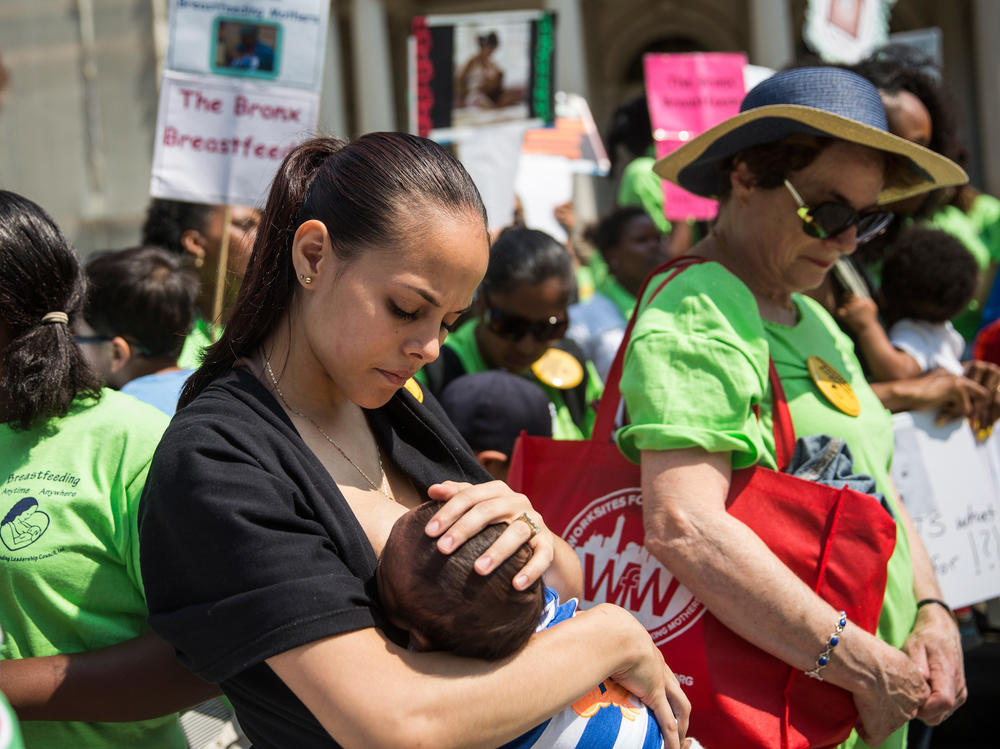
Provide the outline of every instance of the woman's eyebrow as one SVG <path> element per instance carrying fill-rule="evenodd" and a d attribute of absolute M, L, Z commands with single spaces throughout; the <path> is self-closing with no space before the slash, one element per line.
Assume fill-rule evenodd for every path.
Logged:
<path fill-rule="evenodd" d="M 875 203 L 865 206 L 860 207 L 855 207 L 852 201 L 838 191 L 832 191 L 830 194 L 835 200 L 849 206 L 856 211 L 864 211 L 870 209 L 877 208 L 879 204 Z"/>
<path fill-rule="evenodd" d="M 429 291 L 424 288 L 405 283 L 402 284 L 402 285 L 418 294 L 435 307 L 441 308 L 441 302 Z"/>

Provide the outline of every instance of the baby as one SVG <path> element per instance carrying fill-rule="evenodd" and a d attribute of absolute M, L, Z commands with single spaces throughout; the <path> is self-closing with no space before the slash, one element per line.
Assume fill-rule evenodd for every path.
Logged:
<path fill-rule="evenodd" d="M 438 551 L 435 539 L 428 537 L 423 530 L 441 504 L 429 501 L 401 516 L 393 527 L 375 570 L 379 594 L 389 621 L 410 634 L 410 647 L 420 651 L 446 650 L 463 656 L 495 660 L 511 655 L 525 645 L 532 634 L 572 617 L 576 613 L 577 599 L 560 604 L 557 593 L 538 582 L 523 591 L 514 588 L 511 581 L 532 555 L 527 543 L 490 574 L 482 576 L 473 569 L 473 563 L 505 530 L 506 524 L 492 524 L 447 556 Z M 560 713 L 506 745 L 502 749 L 533 747 L 566 747 L 655 749 L 664 745 L 656 719 L 636 697 L 608 679 Z M 698 743 L 688 739 L 684 749 L 697 749 Z"/>
<path fill-rule="evenodd" d="M 837 314 L 856 333 L 858 346 L 876 381 L 907 379 L 939 367 L 959 376 L 965 372 L 961 359 L 965 342 L 949 320 L 967 306 L 975 291 L 978 277 L 978 267 L 973 257 L 957 238 L 940 231 L 922 228 L 910 228 L 900 233 L 882 268 L 881 309 L 889 328 L 887 334 L 878 319 L 879 309 L 872 300 L 854 296 L 848 298 Z"/>

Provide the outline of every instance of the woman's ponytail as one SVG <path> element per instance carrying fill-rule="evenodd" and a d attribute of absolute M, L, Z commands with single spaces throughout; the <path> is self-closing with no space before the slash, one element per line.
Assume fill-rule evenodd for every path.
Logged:
<path fill-rule="evenodd" d="M 0 395 L 5 403 L 4 420 L 15 429 L 27 429 L 44 419 L 66 415 L 75 398 L 83 395 L 99 398 L 101 385 L 86 363 L 69 327 L 69 321 L 82 310 L 85 299 L 85 281 L 75 253 L 50 217 L 35 203 L 10 191 L 0 191 L 0 321 L 6 328 L 7 342 L 0 356 Z"/>

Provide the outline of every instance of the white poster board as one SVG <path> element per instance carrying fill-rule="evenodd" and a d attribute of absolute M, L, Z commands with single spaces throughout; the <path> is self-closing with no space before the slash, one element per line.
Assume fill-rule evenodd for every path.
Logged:
<path fill-rule="evenodd" d="M 995 436 L 982 443 L 977 443 L 965 419 L 936 426 L 934 412 L 911 412 L 895 415 L 894 422 L 896 447 L 892 471 L 892 477 L 929 553 L 943 591 L 945 601 L 954 608 L 1000 596 L 1000 444 Z"/>
<path fill-rule="evenodd" d="M 262 203 L 278 165 L 292 147 L 315 134 L 329 4 L 324 0 L 171 0 L 167 64 L 161 88 L 150 190 L 154 197 L 205 203 L 255 205 Z"/>
<path fill-rule="evenodd" d="M 152 174 L 151 191 L 154 196 L 180 200 L 221 204 L 254 205 L 262 203 L 278 165 L 291 148 L 312 134 L 318 115 L 319 94 L 310 91 L 268 86 L 246 81 L 223 81 L 203 76 L 191 76 L 167 71 L 161 89 Z"/>

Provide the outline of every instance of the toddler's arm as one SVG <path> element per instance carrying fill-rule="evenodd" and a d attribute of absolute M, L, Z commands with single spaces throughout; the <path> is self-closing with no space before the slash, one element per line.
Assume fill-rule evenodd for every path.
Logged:
<path fill-rule="evenodd" d="M 918 362 L 910 355 L 892 345 L 886 332 L 878 320 L 878 307 L 871 298 L 850 295 L 836 311 L 837 317 L 845 323 L 857 336 L 857 343 L 872 374 L 874 380 L 878 382 L 909 379 L 921 375 L 921 368 Z"/>

